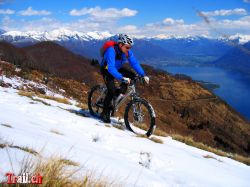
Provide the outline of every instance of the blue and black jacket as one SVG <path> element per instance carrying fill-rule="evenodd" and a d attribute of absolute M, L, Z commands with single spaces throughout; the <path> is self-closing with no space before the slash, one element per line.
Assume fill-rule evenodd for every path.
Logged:
<path fill-rule="evenodd" d="M 120 50 L 117 44 L 113 47 L 111 47 L 107 48 L 104 54 L 104 56 L 101 63 L 101 66 L 108 70 L 109 73 L 118 80 L 120 80 L 123 78 L 122 74 L 118 72 L 118 71 L 127 60 L 128 60 L 133 69 L 141 76 L 145 76 L 145 73 L 139 62 L 136 59 L 133 54 L 131 50 L 128 51 L 128 56 L 127 58 L 126 54 L 121 51 Z"/>

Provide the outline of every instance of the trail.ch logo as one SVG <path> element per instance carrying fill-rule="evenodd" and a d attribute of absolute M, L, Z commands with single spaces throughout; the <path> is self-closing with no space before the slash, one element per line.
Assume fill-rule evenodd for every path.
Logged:
<path fill-rule="evenodd" d="M 4 175 L 7 177 L 7 181 L 3 183 L 8 184 L 31 184 L 29 183 L 34 184 L 42 184 L 43 177 L 39 174 L 31 175 L 28 173 L 24 173 L 20 175 L 16 175 L 13 173 L 9 172 Z"/>

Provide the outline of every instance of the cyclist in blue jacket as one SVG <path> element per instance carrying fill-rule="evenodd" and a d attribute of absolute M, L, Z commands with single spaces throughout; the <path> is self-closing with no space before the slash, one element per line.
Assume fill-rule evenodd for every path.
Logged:
<path fill-rule="evenodd" d="M 144 78 L 144 80 L 148 85 L 149 81 L 149 77 L 145 75 L 145 73 L 139 62 L 136 59 L 130 49 L 134 44 L 133 39 L 129 36 L 125 34 L 120 34 L 117 43 L 112 43 L 114 44 L 109 46 L 104 50 L 103 58 L 101 64 L 101 72 L 103 76 L 105 84 L 106 84 L 108 91 L 104 101 L 104 107 L 103 111 L 101 115 L 102 120 L 107 123 L 110 123 L 110 119 L 111 103 L 112 99 L 116 97 L 118 99 L 126 93 L 128 84 L 136 77 L 135 73 L 128 69 L 121 66 L 128 60 L 131 66 L 140 76 Z M 121 82 L 120 89 L 116 89 L 114 79 L 116 79 Z"/>

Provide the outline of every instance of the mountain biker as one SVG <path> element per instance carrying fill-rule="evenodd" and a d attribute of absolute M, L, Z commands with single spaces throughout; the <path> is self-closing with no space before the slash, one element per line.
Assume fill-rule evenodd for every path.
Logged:
<path fill-rule="evenodd" d="M 107 49 L 104 49 L 103 58 L 101 64 L 101 72 L 108 90 L 106 96 L 104 100 L 104 108 L 101 114 L 101 119 L 106 123 L 110 123 L 110 113 L 112 108 L 111 102 L 113 98 L 120 98 L 126 93 L 128 85 L 135 77 L 135 73 L 128 69 L 122 66 L 128 59 L 130 65 L 144 80 L 149 85 L 149 77 L 145 73 L 139 62 L 135 58 L 131 50 L 130 50 L 134 44 L 134 42 L 132 38 L 126 34 L 119 34 L 117 42 L 113 42 Z M 114 79 L 116 79 L 121 82 L 120 89 L 116 89 Z"/>

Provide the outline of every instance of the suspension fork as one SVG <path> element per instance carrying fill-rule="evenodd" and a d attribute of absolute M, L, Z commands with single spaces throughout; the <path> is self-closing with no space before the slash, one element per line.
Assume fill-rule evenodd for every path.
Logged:
<path fill-rule="evenodd" d="M 137 97 L 139 96 L 135 96 L 132 101 L 133 103 L 132 104 L 134 119 L 137 121 L 143 121 L 143 118 L 141 105 L 140 103 L 133 102 L 135 101 L 140 98 Z"/>

